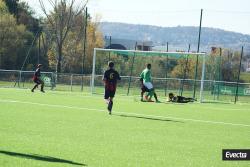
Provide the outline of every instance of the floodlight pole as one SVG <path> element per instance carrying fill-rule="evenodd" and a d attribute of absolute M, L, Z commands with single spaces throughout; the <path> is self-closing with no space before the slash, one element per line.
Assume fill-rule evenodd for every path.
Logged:
<path fill-rule="evenodd" d="M 184 82 L 186 78 L 186 74 L 188 66 L 188 56 L 190 55 L 187 55 L 184 69 L 184 73 L 181 87 L 181 91 L 180 95 L 182 96 L 183 94 Z M 188 52 L 190 52 L 190 49 L 191 45 L 189 44 L 188 48 Z"/>
<path fill-rule="evenodd" d="M 83 79 L 84 75 L 83 77 L 84 73 L 85 58 L 86 56 L 86 46 L 87 40 L 86 42 L 87 38 L 87 32 L 88 18 L 88 9 L 86 6 L 85 14 L 85 18 L 84 33 L 84 44 L 83 48 L 84 46 L 83 50 L 83 54 L 82 65 L 82 80 L 81 87 L 81 91 L 83 91 Z"/>
<path fill-rule="evenodd" d="M 198 67 L 198 61 L 199 55 L 197 55 L 196 58 L 196 63 L 195 74 L 194 83 L 193 98 L 195 98 L 196 94 L 196 83 L 197 77 L 198 69 L 197 65 Z M 199 53 L 200 49 L 200 43 L 201 31 L 202 21 L 203 9 L 201 9 L 200 20 L 199 33 L 198 40 L 198 44 L 197 53 Z"/>
<path fill-rule="evenodd" d="M 92 95 L 94 92 L 94 88 L 95 74 L 95 70 L 96 56 L 96 48 L 94 48 L 93 58 L 92 69 L 91 85 L 91 91 Z"/>
<path fill-rule="evenodd" d="M 1 66 L 2 62 L 2 51 L 0 49 L 0 69 L 2 68 L 2 64 Z"/>
<path fill-rule="evenodd" d="M 41 34 L 40 33 L 42 32 L 39 32 L 38 46 L 38 58 L 37 62 L 38 60 L 37 64 L 40 64 L 40 60 L 41 46 L 41 42 L 39 41 L 41 41 L 40 37 L 41 39 Z"/>
<path fill-rule="evenodd" d="M 218 76 L 218 80 L 219 82 L 218 81 L 217 94 L 217 100 L 219 100 L 220 90 L 220 85 L 221 81 L 220 83 L 221 79 L 221 73 L 222 59 L 222 48 L 219 48 L 219 56 L 220 56 L 219 60 L 219 64 L 218 68 L 219 66 L 218 72 L 219 72 Z"/>
<path fill-rule="evenodd" d="M 131 85 L 132 75 L 134 63 L 134 61 L 136 53 L 134 52 L 134 55 L 133 55 L 131 68 L 130 75 L 128 88 L 127 95 L 129 95 L 130 87 Z M 136 50 L 137 46 L 137 42 L 136 41 L 135 47 L 135 52 Z"/>
<path fill-rule="evenodd" d="M 18 86 L 19 87 L 20 87 L 19 83 L 21 82 L 22 74 L 22 72 L 26 63 L 28 57 L 29 57 L 31 50 L 34 45 L 35 42 L 37 38 L 37 36 L 39 32 L 38 30 L 29 48 L 24 61 L 22 65 L 20 70 L 19 77 L 18 81 L 16 81 L 15 84 L 16 86 L 16 82 L 17 82 Z"/>
<path fill-rule="evenodd" d="M 109 49 L 111 49 L 111 38 L 113 37 L 109 36 Z M 108 59 L 110 62 L 110 51 L 109 54 L 109 59 Z"/>
<path fill-rule="evenodd" d="M 241 69 L 242 60 L 243 54 L 243 49 L 244 49 L 242 45 L 240 60 L 240 63 L 238 71 L 238 75 L 236 88 L 235 99 L 234 104 L 236 104 L 236 102 L 238 99 L 238 94 L 239 84 Z"/>
<path fill-rule="evenodd" d="M 203 101 L 203 94 L 204 86 L 205 72 L 205 68 L 206 54 L 204 54 L 203 57 L 202 72 L 201 82 L 200 93 L 200 103 L 204 102 Z"/>
<path fill-rule="evenodd" d="M 167 94 L 167 87 L 168 81 L 167 83 L 168 71 L 168 54 L 167 56 L 166 68 L 165 79 L 166 79 L 165 86 L 165 97 Z M 169 50 L 169 44 L 167 41 L 167 53 Z"/>

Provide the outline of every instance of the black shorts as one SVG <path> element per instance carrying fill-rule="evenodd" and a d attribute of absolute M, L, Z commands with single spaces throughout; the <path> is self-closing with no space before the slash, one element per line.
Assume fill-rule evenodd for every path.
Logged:
<path fill-rule="evenodd" d="M 43 81 L 41 79 L 37 78 L 35 78 L 34 81 L 36 84 L 43 84 Z"/>
<path fill-rule="evenodd" d="M 115 95 L 116 90 L 112 90 L 112 91 L 106 88 L 105 89 L 104 99 L 107 99 L 111 97 L 112 99 Z"/>
<path fill-rule="evenodd" d="M 177 103 L 187 103 L 192 101 L 188 100 L 191 98 L 186 98 L 182 96 L 177 96 Z"/>
<path fill-rule="evenodd" d="M 149 90 L 146 86 L 142 85 L 141 87 L 141 91 L 144 92 L 149 92 Z"/>
<path fill-rule="evenodd" d="M 181 103 L 182 102 L 183 102 L 185 98 L 182 96 L 177 96 L 177 102 Z"/>

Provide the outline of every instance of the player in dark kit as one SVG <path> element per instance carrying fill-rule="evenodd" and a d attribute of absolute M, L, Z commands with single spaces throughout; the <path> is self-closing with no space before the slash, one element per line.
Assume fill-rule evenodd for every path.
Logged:
<path fill-rule="evenodd" d="M 192 98 L 185 97 L 181 96 L 174 96 L 174 94 L 173 93 L 169 93 L 169 97 L 168 102 L 184 103 L 185 103 L 197 101 L 196 99 Z"/>
<path fill-rule="evenodd" d="M 44 88 L 44 83 L 41 79 L 40 76 L 41 78 L 41 72 L 40 68 L 42 67 L 42 64 L 38 64 L 37 67 L 37 68 L 34 74 L 32 80 L 33 78 L 33 80 L 36 84 L 35 85 L 31 91 L 34 92 L 35 89 L 39 87 L 37 86 L 41 84 L 41 92 L 45 93 Z"/>
<path fill-rule="evenodd" d="M 114 64 L 111 60 L 108 64 L 109 69 L 105 71 L 104 75 L 103 76 L 103 80 L 105 87 L 105 91 L 104 100 L 105 98 L 107 105 L 108 103 L 108 109 L 110 116 L 111 114 L 111 113 L 113 105 L 113 99 L 115 95 L 117 83 L 117 80 L 121 80 L 119 73 L 114 69 Z"/>

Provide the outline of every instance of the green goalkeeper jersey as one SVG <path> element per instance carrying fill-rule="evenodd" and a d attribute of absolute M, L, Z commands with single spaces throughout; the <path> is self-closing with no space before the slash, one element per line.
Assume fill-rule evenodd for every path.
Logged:
<path fill-rule="evenodd" d="M 140 75 L 140 76 L 143 80 L 144 84 L 146 82 L 151 82 L 151 71 L 147 68 L 145 68 Z"/>

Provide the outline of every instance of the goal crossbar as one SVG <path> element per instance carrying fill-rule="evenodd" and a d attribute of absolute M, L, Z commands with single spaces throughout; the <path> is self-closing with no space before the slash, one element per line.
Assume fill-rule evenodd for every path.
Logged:
<path fill-rule="evenodd" d="M 201 56 L 207 54 L 205 53 L 201 53 L 185 52 L 173 52 L 157 51 L 148 51 L 132 50 L 123 50 L 111 49 L 95 48 L 94 47 L 94 52 L 97 51 L 104 51 L 112 53 L 120 54 L 124 54 L 130 56 L 134 56 L 135 53 L 137 57 L 138 56 L 161 56 L 178 57 L 176 58 L 184 56 L 195 55 L 193 56 L 197 55 Z"/>

